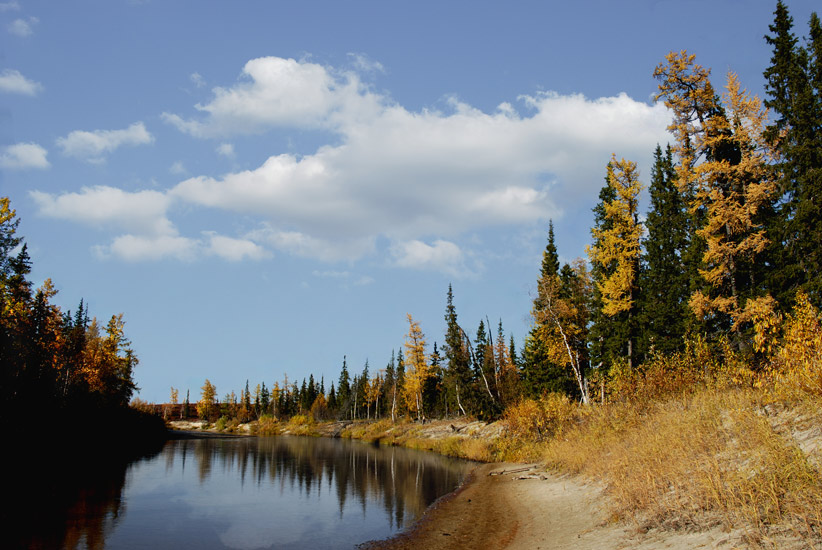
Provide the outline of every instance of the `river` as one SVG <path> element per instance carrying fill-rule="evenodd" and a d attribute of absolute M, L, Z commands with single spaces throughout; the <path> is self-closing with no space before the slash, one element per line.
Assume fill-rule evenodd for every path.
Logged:
<path fill-rule="evenodd" d="M 119 465 L 106 460 L 81 471 L 68 472 L 59 483 L 52 479 L 45 488 L 29 487 L 42 494 L 23 499 L 21 506 L 29 506 L 14 518 L 11 541 L 28 548 L 184 549 L 256 549 L 351 548 L 365 541 L 389 537 L 415 521 L 437 498 L 456 489 L 469 469 L 471 463 L 424 452 L 339 439 L 282 436 L 278 437 L 189 439 L 168 441 L 155 455 Z"/>

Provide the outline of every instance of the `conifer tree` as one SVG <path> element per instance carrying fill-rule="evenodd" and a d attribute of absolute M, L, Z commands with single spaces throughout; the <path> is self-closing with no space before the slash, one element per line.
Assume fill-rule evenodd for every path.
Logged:
<path fill-rule="evenodd" d="M 777 171 L 778 194 L 781 198 L 778 214 L 767 228 L 771 241 L 767 249 L 772 260 L 768 276 L 768 285 L 779 302 L 786 308 L 792 304 L 795 291 L 802 287 L 817 305 L 822 304 L 822 249 L 818 246 L 822 239 L 822 127 L 822 64 L 822 33 L 816 13 L 812 14 L 810 22 L 810 41 L 806 47 L 800 46 L 792 30 L 794 22 L 782 0 L 777 3 L 774 22 L 768 27 L 772 34 L 764 37 L 773 50 L 770 66 L 764 71 L 766 96 L 764 103 L 775 115 L 763 134 L 764 139 L 779 150 L 781 157 L 776 165 Z"/>
<path fill-rule="evenodd" d="M 690 294 L 690 274 L 685 262 L 689 245 L 689 233 L 690 221 L 685 199 L 677 187 L 672 151 L 669 145 L 664 153 L 658 145 L 654 154 L 655 161 L 649 189 L 651 202 L 651 207 L 646 219 L 647 237 L 644 242 L 644 253 L 639 285 L 641 289 L 639 309 L 642 329 L 639 333 L 639 358 L 643 357 L 652 349 L 668 355 L 681 349 L 687 328 L 687 320 L 689 316 L 688 301 Z"/>
<path fill-rule="evenodd" d="M 349 418 L 349 411 L 351 400 L 351 395 L 350 376 L 347 367 L 346 355 L 344 356 L 337 389 L 337 406 L 340 416 L 344 419 Z"/>
<path fill-rule="evenodd" d="M 551 280 L 559 275 L 560 264 L 555 241 L 553 222 L 549 220 L 548 242 L 543 253 L 540 275 L 537 284 L 537 292 L 533 303 L 532 316 L 535 321 L 525 341 L 521 366 L 523 387 L 526 394 L 532 397 L 538 397 L 544 393 L 558 392 L 560 393 L 573 392 L 574 383 L 568 371 L 551 360 L 551 356 L 545 337 L 550 330 L 543 326 L 537 321 L 540 317 L 535 313 L 544 310 L 546 300 L 545 291 L 548 287 L 547 281 Z"/>
<path fill-rule="evenodd" d="M 607 328 L 599 327 L 600 336 L 610 332 L 607 354 L 604 358 L 609 364 L 621 358 L 626 358 L 630 367 L 633 363 L 637 329 L 636 302 L 638 291 L 640 244 L 642 227 L 638 220 L 638 197 L 641 187 L 636 171 L 636 163 L 623 159 L 618 161 L 614 155 L 607 166 L 607 185 L 612 191 L 600 194 L 611 198 L 601 203 L 601 224 L 591 228 L 594 244 L 586 248 L 591 262 L 596 268 L 594 279 L 597 291 L 599 323 L 607 324 Z"/>
<path fill-rule="evenodd" d="M 443 348 L 446 364 L 443 384 L 445 388 L 447 410 L 463 415 L 467 414 L 466 408 L 471 400 L 470 394 L 471 378 L 470 354 L 465 342 L 463 332 L 458 323 L 457 313 L 453 301 L 453 294 L 452 287 L 449 283 L 445 316 L 446 325 L 445 344 Z"/>
<path fill-rule="evenodd" d="M 710 322 L 720 330 L 733 330 L 737 345 L 743 346 L 742 331 L 753 315 L 772 309 L 773 301 L 767 293 L 758 256 L 764 251 L 768 243 L 762 218 L 773 198 L 774 183 L 768 166 L 773 156 L 763 137 L 765 116 L 758 99 L 750 96 L 740 87 L 737 77 L 729 72 L 724 104 L 715 93 L 709 78 L 709 71 L 694 63 L 694 56 L 684 52 L 670 53 L 653 73 L 660 82 L 658 95 L 674 113 L 674 120 L 670 128 L 678 140 L 675 150 L 679 158 L 677 176 L 680 188 L 694 188 L 691 209 L 704 208 L 705 222 L 696 233 L 706 241 L 700 274 L 708 289 L 693 292 L 688 305 L 696 316 Z"/>

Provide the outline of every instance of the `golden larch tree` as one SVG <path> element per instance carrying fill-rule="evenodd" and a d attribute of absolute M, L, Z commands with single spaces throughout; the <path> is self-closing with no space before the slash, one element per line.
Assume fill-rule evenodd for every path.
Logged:
<path fill-rule="evenodd" d="M 410 413 L 416 415 L 418 421 L 423 418 L 423 404 L 422 393 L 426 379 L 431 375 L 425 348 L 426 341 L 418 323 L 412 319 L 411 313 L 406 315 L 409 323 L 409 331 L 406 337 L 405 345 L 406 351 L 406 362 L 405 383 L 404 387 L 406 403 Z"/>
<path fill-rule="evenodd" d="M 690 298 L 690 308 L 699 318 L 726 315 L 733 329 L 739 333 L 741 324 L 750 321 L 752 312 L 772 307 L 771 296 L 756 293 L 756 284 L 742 278 L 742 273 L 752 273 L 756 258 L 769 243 L 757 217 L 773 197 L 775 186 L 769 166 L 777 154 L 762 137 L 767 115 L 758 98 L 742 89 L 735 74 L 729 73 L 723 99 L 716 94 L 710 80 L 710 71 L 695 63 L 695 57 L 683 51 L 669 53 L 665 62 L 656 68 L 654 75 L 660 82 L 658 96 L 675 116 L 669 128 L 676 137 L 675 151 L 679 158 L 677 172 L 680 189 L 689 200 L 692 213 L 703 212 L 704 222 L 696 233 L 706 244 L 699 273 L 708 286 L 706 291 L 696 290 Z"/>

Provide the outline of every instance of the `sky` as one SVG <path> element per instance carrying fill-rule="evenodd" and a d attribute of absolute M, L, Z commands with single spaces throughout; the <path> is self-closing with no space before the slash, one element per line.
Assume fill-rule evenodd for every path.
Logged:
<path fill-rule="evenodd" d="M 771 51 L 764 40 L 776 1 L 754 0 L 415 2 L 78 0 L 70 1 L 0 0 L 0 196 L 10 197 L 33 262 L 32 280 L 37 286 L 50 277 L 59 291 L 54 300 L 64 310 L 74 310 L 82 298 L 101 323 L 120 312 L 140 363 L 134 373 L 141 400 L 166 402 L 172 386 L 196 400 L 207 377 L 221 396 L 254 384 L 323 376 L 327 389 L 337 378 L 345 355 L 351 373 L 384 368 L 408 331 L 407 313 L 419 321 L 430 346 L 444 339 L 446 294 L 451 283 L 460 324 L 473 335 L 481 319 L 503 327 L 520 348 L 530 326 L 529 312 L 551 219 L 562 262 L 584 256 L 598 196 L 611 155 L 635 161 L 647 186 L 654 148 L 670 142 L 666 107 L 654 103 L 653 69 L 669 51 L 687 50 L 712 72 L 717 89 L 732 69 L 748 90 L 761 96 Z M 787 1 L 798 36 L 805 36 L 814 1 Z"/>

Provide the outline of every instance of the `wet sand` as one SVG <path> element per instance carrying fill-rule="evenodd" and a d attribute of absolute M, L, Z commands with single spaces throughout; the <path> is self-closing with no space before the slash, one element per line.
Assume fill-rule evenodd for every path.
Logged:
<path fill-rule="evenodd" d="M 696 533 L 667 531 L 640 533 L 630 525 L 609 523 L 605 497 L 602 488 L 575 478 L 546 473 L 535 465 L 507 464 L 484 464 L 478 466 L 460 489 L 437 502 L 418 523 L 405 532 L 388 540 L 371 542 L 362 546 L 368 550 L 453 549 L 609 549 L 638 548 L 648 550 L 659 548 L 678 550 L 697 548 L 729 548 L 735 545 L 729 535 L 719 530 Z"/>

